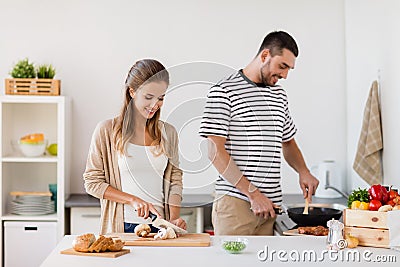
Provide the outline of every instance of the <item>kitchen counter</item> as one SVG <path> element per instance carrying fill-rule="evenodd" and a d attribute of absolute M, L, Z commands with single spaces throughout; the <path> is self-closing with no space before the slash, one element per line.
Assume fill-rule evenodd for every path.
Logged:
<path fill-rule="evenodd" d="M 326 237 L 302 236 L 248 236 L 249 243 L 243 254 L 229 254 L 221 249 L 219 244 L 222 237 L 211 236 L 212 243 L 210 247 L 151 247 L 125 246 L 132 252 L 117 258 L 107 258 L 87 256 L 61 255 L 60 251 L 71 248 L 71 243 L 75 236 L 65 236 L 62 240 L 41 265 L 43 267 L 81 267 L 94 266 L 98 267 L 109 266 L 172 266 L 176 267 L 185 266 L 231 266 L 266 266 L 272 262 L 273 266 L 291 263 L 297 266 L 324 265 L 331 265 L 338 264 L 342 266 L 376 266 L 376 262 L 380 260 L 379 266 L 397 266 L 400 259 L 400 252 L 388 249 L 367 247 L 359 247 L 355 249 L 347 249 L 337 252 L 329 252 L 326 248 Z M 385 258 L 386 262 L 382 262 Z"/>

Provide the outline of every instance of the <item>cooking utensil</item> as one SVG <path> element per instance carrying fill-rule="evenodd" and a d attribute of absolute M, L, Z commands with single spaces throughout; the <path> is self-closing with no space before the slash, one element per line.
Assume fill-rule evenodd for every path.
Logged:
<path fill-rule="evenodd" d="M 156 215 L 151 212 L 149 214 L 150 219 L 151 217 L 152 225 L 158 228 L 163 227 L 165 228 L 170 227 L 178 234 L 186 234 L 187 232 L 187 231 L 165 220 L 157 217 L 157 215 Z"/>
<path fill-rule="evenodd" d="M 285 210 L 281 207 L 275 207 L 274 209 L 276 214 L 287 213 L 290 219 L 294 221 L 298 226 L 317 226 L 319 225 L 326 226 L 328 221 L 333 218 L 339 220 L 342 215 L 342 211 L 340 210 L 329 208 L 313 207 L 309 207 L 309 214 L 303 214 L 304 209 L 303 207 L 289 208 Z"/>
<path fill-rule="evenodd" d="M 309 213 L 308 212 L 309 202 L 307 197 L 305 200 L 305 206 L 303 211 L 303 215 L 304 214 L 308 215 Z"/>

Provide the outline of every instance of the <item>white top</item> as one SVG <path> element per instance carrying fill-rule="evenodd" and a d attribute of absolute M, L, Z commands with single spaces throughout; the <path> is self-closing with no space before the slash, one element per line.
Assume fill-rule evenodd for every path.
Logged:
<path fill-rule="evenodd" d="M 118 160 L 118 164 L 121 178 L 122 190 L 123 191 L 138 197 L 159 207 L 158 212 L 162 211 L 164 195 L 163 194 L 163 177 L 164 171 L 167 165 L 168 158 L 163 154 L 156 156 L 152 153 L 156 146 L 142 146 L 129 143 L 127 146 L 127 155 L 119 155 Z M 137 213 L 133 207 L 129 205 L 124 205 L 124 221 L 132 223 L 149 223 L 149 219 L 145 220 L 141 217 L 137 217 Z"/>

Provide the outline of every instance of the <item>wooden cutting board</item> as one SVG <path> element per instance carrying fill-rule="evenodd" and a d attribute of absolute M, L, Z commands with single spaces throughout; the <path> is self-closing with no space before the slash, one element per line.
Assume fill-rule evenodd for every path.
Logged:
<path fill-rule="evenodd" d="M 121 251 L 115 252 L 101 252 L 95 253 L 97 252 L 89 253 L 78 252 L 73 249 L 74 248 L 70 248 L 59 252 L 62 254 L 70 255 L 87 256 L 102 257 L 115 258 L 125 254 L 131 253 L 129 249 L 122 249 Z"/>
<path fill-rule="evenodd" d="M 303 235 L 310 236 L 316 236 L 314 235 L 310 235 L 302 234 L 298 233 L 298 229 L 293 229 L 289 230 L 285 231 L 284 230 L 283 235 L 294 236 L 305 236 Z M 322 237 L 327 237 L 325 236 L 324 236 Z"/>
<path fill-rule="evenodd" d="M 298 233 L 298 229 L 293 229 L 289 230 L 283 232 L 284 235 L 295 236 L 303 235 L 305 234 L 300 234 Z"/>
<path fill-rule="evenodd" d="M 149 246 L 172 247 L 206 247 L 210 246 L 210 235 L 206 233 L 190 233 L 182 235 L 175 239 L 157 240 L 152 237 L 144 237 L 146 238 L 136 236 L 136 234 L 132 233 L 114 233 L 112 234 L 107 234 L 106 236 L 115 238 L 119 238 L 125 241 L 125 246 Z"/>

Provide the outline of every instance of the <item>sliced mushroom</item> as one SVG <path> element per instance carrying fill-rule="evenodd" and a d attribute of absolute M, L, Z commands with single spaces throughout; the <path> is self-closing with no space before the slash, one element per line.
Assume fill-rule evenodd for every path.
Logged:
<path fill-rule="evenodd" d="M 160 228 L 158 232 L 154 237 L 156 239 L 161 239 L 163 240 L 168 239 L 172 239 L 177 237 L 175 231 L 170 227 L 166 228 Z"/>
<path fill-rule="evenodd" d="M 149 225 L 145 224 L 140 224 L 136 226 L 134 230 L 135 234 L 140 237 L 144 237 L 148 236 L 151 231 L 151 229 Z"/>

